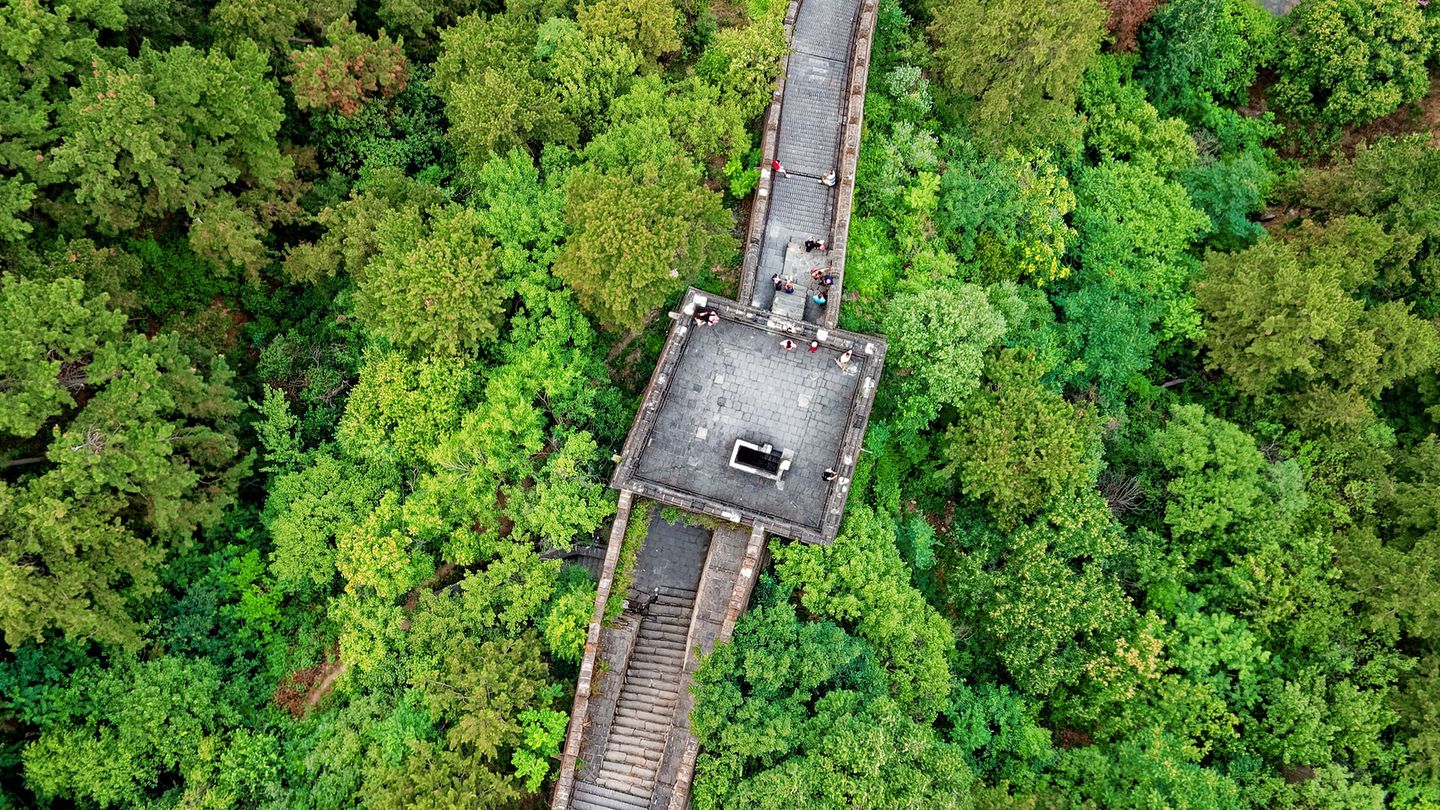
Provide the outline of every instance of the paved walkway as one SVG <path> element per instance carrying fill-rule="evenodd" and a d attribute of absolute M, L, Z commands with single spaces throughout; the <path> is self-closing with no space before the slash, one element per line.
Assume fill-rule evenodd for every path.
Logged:
<path fill-rule="evenodd" d="M 658 508 L 653 512 L 633 577 L 634 594 L 659 594 L 652 603 L 647 596 L 631 601 L 610 636 L 614 669 L 602 677 L 589 717 L 590 736 L 581 753 L 586 765 L 577 777 L 572 807 L 608 810 L 647 810 L 652 806 L 673 727 L 687 719 L 675 717 L 689 679 L 683 676 L 689 651 L 695 601 L 710 544 L 710 530 L 664 521 Z M 674 780 L 673 766 L 667 781 Z"/>
<path fill-rule="evenodd" d="M 775 273 L 783 273 L 786 245 L 813 235 L 829 243 L 833 241 L 830 231 L 834 216 L 837 188 L 824 185 L 819 181 L 827 172 L 838 171 L 843 112 L 855 24 L 861 4 L 856 0 L 802 0 L 796 20 L 782 104 L 776 154 L 789 176 L 775 176 L 757 270 L 752 305 L 768 310 L 775 292 L 770 280 Z M 817 323 L 824 313 L 806 293 L 805 319 Z M 797 295 L 811 284 L 808 274 L 796 277 Z"/>

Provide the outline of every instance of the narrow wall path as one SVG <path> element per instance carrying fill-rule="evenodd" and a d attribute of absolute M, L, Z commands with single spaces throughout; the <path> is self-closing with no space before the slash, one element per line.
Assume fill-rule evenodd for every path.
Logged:
<path fill-rule="evenodd" d="M 777 273 L 785 275 L 786 246 L 792 241 L 812 237 L 833 243 L 832 227 L 840 188 L 820 182 L 827 173 L 841 171 L 841 141 L 856 23 L 862 3 L 857 0 L 802 0 L 795 22 L 781 107 L 775 156 L 787 172 L 770 177 L 769 205 L 753 281 L 752 306 L 769 310 L 776 293 L 770 279 Z M 805 320 L 820 322 L 825 312 L 804 293 L 812 281 L 807 275 L 795 278 L 797 295 L 805 294 Z M 826 256 L 818 252 L 806 256 L 816 267 L 824 265 Z M 808 274 L 809 265 L 799 268 Z"/>

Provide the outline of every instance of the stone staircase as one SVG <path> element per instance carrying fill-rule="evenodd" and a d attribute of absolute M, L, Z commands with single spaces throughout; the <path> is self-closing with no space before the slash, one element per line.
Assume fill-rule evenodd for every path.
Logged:
<path fill-rule="evenodd" d="M 657 600 L 642 615 L 637 639 L 629 660 L 604 749 L 604 755 L 594 779 L 577 782 L 572 807 L 605 810 L 649 810 L 679 698 L 696 590 L 661 586 Z"/>

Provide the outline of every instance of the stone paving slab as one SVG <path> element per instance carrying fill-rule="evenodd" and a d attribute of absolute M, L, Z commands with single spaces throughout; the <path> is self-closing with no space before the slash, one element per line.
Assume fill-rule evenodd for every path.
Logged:
<path fill-rule="evenodd" d="M 836 169 L 844 92 L 847 76 L 847 62 L 798 52 L 792 53 L 784 96 L 777 150 L 778 157 L 793 179 L 817 179 L 827 172 Z"/>
<path fill-rule="evenodd" d="M 822 55 L 843 61 L 848 59 L 854 34 L 854 26 L 860 4 L 854 0 L 803 0 L 800 5 L 792 44 L 796 51 Z"/>
<path fill-rule="evenodd" d="M 661 508 L 654 508 L 652 514 L 647 534 L 639 553 L 633 580 L 634 588 L 645 593 L 657 586 L 691 589 L 696 589 L 705 560 L 711 533 L 708 529 L 680 523 L 671 524 L 661 518 Z"/>

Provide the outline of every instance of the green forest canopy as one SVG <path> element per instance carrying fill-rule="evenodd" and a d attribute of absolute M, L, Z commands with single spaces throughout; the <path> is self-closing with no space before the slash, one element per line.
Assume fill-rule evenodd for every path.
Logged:
<path fill-rule="evenodd" d="M 782 2 L 716 0 L 195 2 L 0 0 L 0 796 L 26 807 L 535 807 L 554 778 L 595 586 L 546 552 L 601 540 L 616 497 L 603 486 L 659 347 L 665 310 L 688 284 L 734 295 L 742 220 L 759 173 L 758 128 L 784 51 Z M 882 0 L 871 66 L 841 326 L 888 335 L 891 354 L 838 541 L 825 549 L 775 541 L 751 609 L 696 676 L 696 807 L 1369 808 L 1440 806 L 1440 165 L 1431 127 L 1440 12 L 1408 0 L 1306 0 L 1278 19 L 1252 0 Z"/>

